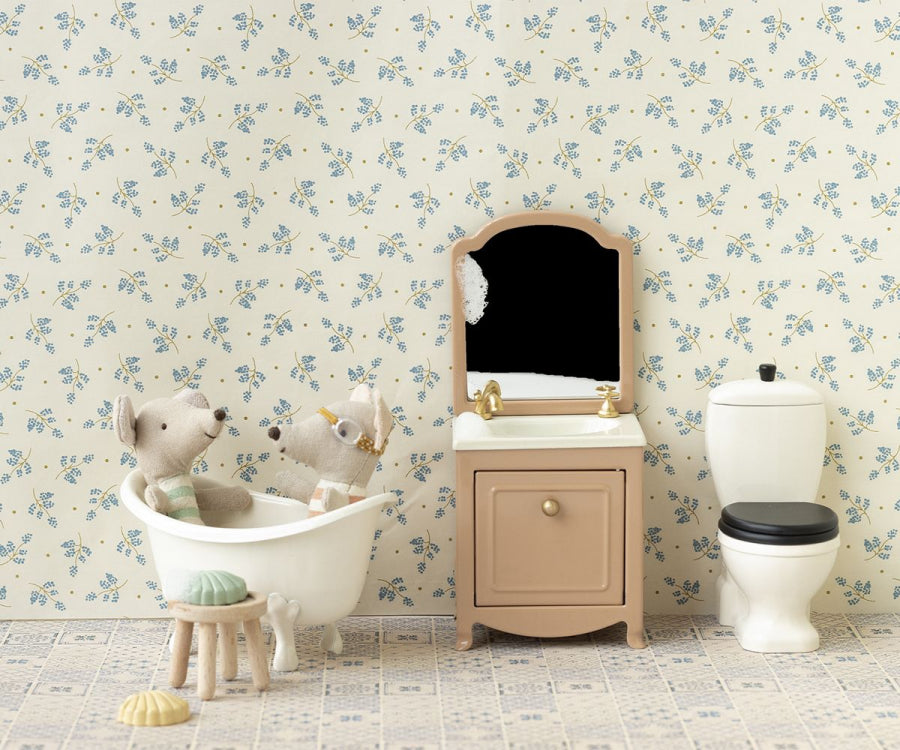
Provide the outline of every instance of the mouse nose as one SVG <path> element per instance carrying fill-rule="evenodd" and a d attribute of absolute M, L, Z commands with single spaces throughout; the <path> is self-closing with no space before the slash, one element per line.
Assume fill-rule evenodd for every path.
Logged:
<path fill-rule="evenodd" d="M 267 434 L 270 438 L 274 440 L 278 440 L 280 436 L 280 430 L 278 426 L 274 426 L 269 429 Z"/>
<path fill-rule="evenodd" d="M 214 416 L 217 421 L 223 421 L 226 417 L 226 413 L 222 408 L 214 410 Z"/>

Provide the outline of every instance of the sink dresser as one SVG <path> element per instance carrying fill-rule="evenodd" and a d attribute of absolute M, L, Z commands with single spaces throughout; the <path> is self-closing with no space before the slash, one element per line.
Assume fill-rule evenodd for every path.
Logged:
<path fill-rule="evenodd" d="M 457 479 L 456 598 L 457 650 L 469 649 L 475 622 L 510 633 L 536 637 L 570 636 L 625 622 L 628 645 L 643 648 L 643 571 L 642 468 L 645 439 L 633 409 L 632 322 L 632 248 L 627 238 L 611 235 L 593 220 L 565 213 L 531 212 L 499 218 L 453 246 L 453 439 Z M 487 378 L 499 383 L 503 410 L 490 410 L 484 419 L 474 413 Z M 597 415 L 602 402 L 592 391 L 606 395 L 606 420 Z"/>

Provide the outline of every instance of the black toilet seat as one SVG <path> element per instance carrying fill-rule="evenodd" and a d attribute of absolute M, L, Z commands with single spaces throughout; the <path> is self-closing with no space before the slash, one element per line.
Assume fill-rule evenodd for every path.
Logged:
<path fill-rule="evenodd" d="M 814 544 L 834 539 L 839 533 L 837 514 L 826 506 L 810 502 L 735 502 L 723 507 L 718 526 L 719 530 L 733 539 L 755 543 L 773 545 L 803 545 Z"/>

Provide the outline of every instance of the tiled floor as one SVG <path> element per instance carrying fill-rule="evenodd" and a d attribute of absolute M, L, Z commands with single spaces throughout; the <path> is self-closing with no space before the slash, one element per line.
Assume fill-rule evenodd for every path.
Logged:
<path fill-rule="evenodd" d="M 818 653 L 791 655 L 763 655 L 742 651 L 730 632 L 709 617 L 657 616 L 646 618 L 649 649 L 628 649 L 620 626 L 581 637 L 540 641 L 480 629 L 471 651 L 457 652 L 452 618 L 348 618 L 340 623 L 345 646 L 342 656 L 325 655 L 317 650 L 319 634 L 314 628 L 296 632 L 305 659 L 296 673 L 274 673 L 269 691 L 260 694 L 253 689 L 242 645 L 237 680 L 220 684 L 215 700 L 204 703 L 196 699 L 194 659 L 184 688 L 172 691 L 188 699 L 194 713 L 187 723 L 170 727 L 137 729 L 115 722 L 117 708 L 127 695 L 153 687 L 167 689 L 169 620 L 145 620 L 0 622 L 0 746 L 7 748 L 304 748 L 665 748 L 754 748 L 780 750 L 807 748 L 900 748 L 900 615 L 816 616 L 823 643 Z"/>

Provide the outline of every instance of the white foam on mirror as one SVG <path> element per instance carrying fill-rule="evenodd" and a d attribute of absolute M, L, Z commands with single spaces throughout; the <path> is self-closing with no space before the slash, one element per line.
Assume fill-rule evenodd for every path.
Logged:
<path fill-rule="evenodd" d="M 460 258 L 457 264 L 457 281 L 462 292 L 464 313 L 467 324 L 475 324 L 480 320 L 487 305 L 488 282 L 481 268 L 469 253 Z"/>

